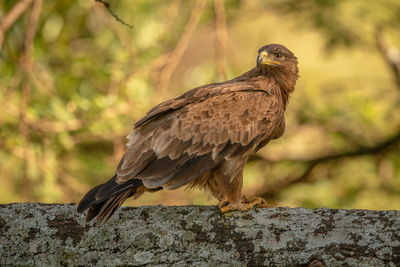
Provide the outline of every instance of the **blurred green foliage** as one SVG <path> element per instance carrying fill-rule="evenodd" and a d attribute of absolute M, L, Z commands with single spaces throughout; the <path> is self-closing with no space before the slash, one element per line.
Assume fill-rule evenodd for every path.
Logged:
<path fill-rule="evenodd" d="M 224 0 L 225 15 L 216 9 L 216 1 L 205 1 L 204 9 L 199 7 L 201 1 L 161 0 L 110 1 L 112 11 L 134 28 L 129 28 L 115 20 L 105 6 L 95 1 L 79 0 L 75 1 L 44 1 L 41 9 L 31 55 L 32 71 L 24 72 L 25 39 L 31 7 L 26 10 L 7 32 L 0 53 L 0 163 L 0 202 L 29 201 L 60 202 L 77 202 L 88 189 L 112 176 L 124 150 L 125 138 L 134 123 L 153 105 L 199 85 L 237 76 L 253 67 L 258 48 L 269 43 L 281 43 L 291 49 L 299 59 L 301 77 L 287 111 L 287 129 L 284 137 L 274 142 L 259 152 L 263 160 L 251 161 L 245 169 L 245 193 L 260 194 L 291 176 L 300 176 L 307 168 L 307 160 L 337 153 L 344 153 L 375 145 L 400 132 L 400 85 L 396 84 L 395 75 L 376 43 L 376 30 L 382 31 L 391 55 L 399 60 L 400 36 L 400 3 L 394 0 L 374 1 L 291 0 L 281 1 L 250 1 Z M 345 208 L 400 209 L 400 149 L 398 141 L 387 149 L 355 157 L 340 158 L 318 164 L 301 183 L 291 181 L 269 199 L 273 204 L 291 206 Z M 137 201 L 129 201 L 129 205 L 158 204 L 214 204 L 205 193 L 181 189 L 176 192 L 161 192 L 145 195 Z M 4 18 L 17 1 L 2 1 L 0 5 L 0 17 Z M 222 24 L 216 23 L 218 15 L 227 25 L 227 33 Z M 195 24 L 190 32 L 190 23 Z M 199 20 L 193 18 L 197 13 Z"/>

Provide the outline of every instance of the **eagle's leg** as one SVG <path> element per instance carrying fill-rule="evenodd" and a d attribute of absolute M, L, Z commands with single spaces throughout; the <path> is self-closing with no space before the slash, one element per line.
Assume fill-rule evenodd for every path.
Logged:
<path fill-rule="evenodd" d="M 213 195 L 217 197 L 219 201 L 218 205 L 222 213 L 235 210 L 240 210 L 245 211 L 255 207 L 266 207 L 266 202 L 263 198 L 257 197 L 246 197 L 242 195 L 243 175 L 244 159 L 239 157 L 220 165 L 220 167 L 214 170 L 212 174 L 212 180 L 209 181 L 208 185 Z"/>
<path fill-rule="evenodd" d="M 226 161 L 223 165 L 222 163 L 218 168 L 213 170 L 212 175 L 212 180 L 209 181 L 208 186 L 211 191 L 215 197 L 219 200 L 218 208 L 225 208 L 229 206 L 240 206 L 242 198 L 243 173 L 243 169 L 244 165 L 243 162 L 237 162 L 235 159 L 230 161 Z"/>

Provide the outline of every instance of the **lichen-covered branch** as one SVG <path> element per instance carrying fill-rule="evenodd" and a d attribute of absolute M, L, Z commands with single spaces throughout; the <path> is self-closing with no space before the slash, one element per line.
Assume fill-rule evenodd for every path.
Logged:
<path fill-rule="evenodd" d="M 62 265 L 75 266 L 152 265 L 169 266 L 173 265 L 184 266 L 304 266 L 317 263 L 325 266 L 400 266 L 400 211 L 340 210 L 331 209 L 277 208 L 260 209 L 221 215 L 216 207 L 204 206 L 169 207 L 157 206 L 134 208 L 123 208 L 107 223 L 99 226 L 87 225 L 84 221 L 84 216 L 76 214 L 74 205 L 25 203 L 0 205 L 0 265 L 7 265 L 57 266 Z"/>

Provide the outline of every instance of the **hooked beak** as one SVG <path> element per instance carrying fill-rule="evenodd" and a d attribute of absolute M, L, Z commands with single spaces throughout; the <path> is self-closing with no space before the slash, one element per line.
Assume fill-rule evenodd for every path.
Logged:
<path fill-rule="evenodd" d="M 264 51 L 262 51 L 259 55 L 257 59 L 257 63 L 263 65 L 277 65 L 281 64 L 279 62 L 268 59 L 268 53 Z"/>

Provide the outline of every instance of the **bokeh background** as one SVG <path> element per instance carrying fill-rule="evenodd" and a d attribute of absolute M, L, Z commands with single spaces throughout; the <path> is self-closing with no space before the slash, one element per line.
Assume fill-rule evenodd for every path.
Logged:
<path fill-rule="evenodd" d="M 400 2 L 396 0 L 352 0 L 346 1 L 324 0 L 192 0 L 79 1 L 8 0 L 0 2 L 0 203 L 33 201 L 50 202 L 78 202 L 86 191 L 112 176 L 125 148 L 126 138 L 134 123 L 152 106 L 197 86 L 233 78 L 255 66 L 258 48 L 269 43 L 282 43 L 298 56 L 301 77 L 286 112 L 287 127 L 285 136 L 271 143 L 250 159 L 245 169 L 245 194 L 265 196 L 272 205 L 286 206 L 383 209 L 400 209 Z M 145 194 L 137 201 L 127 201 L 127 205 L 163 205 L 216 204 L 206 192 L 182 190 Z"/>

